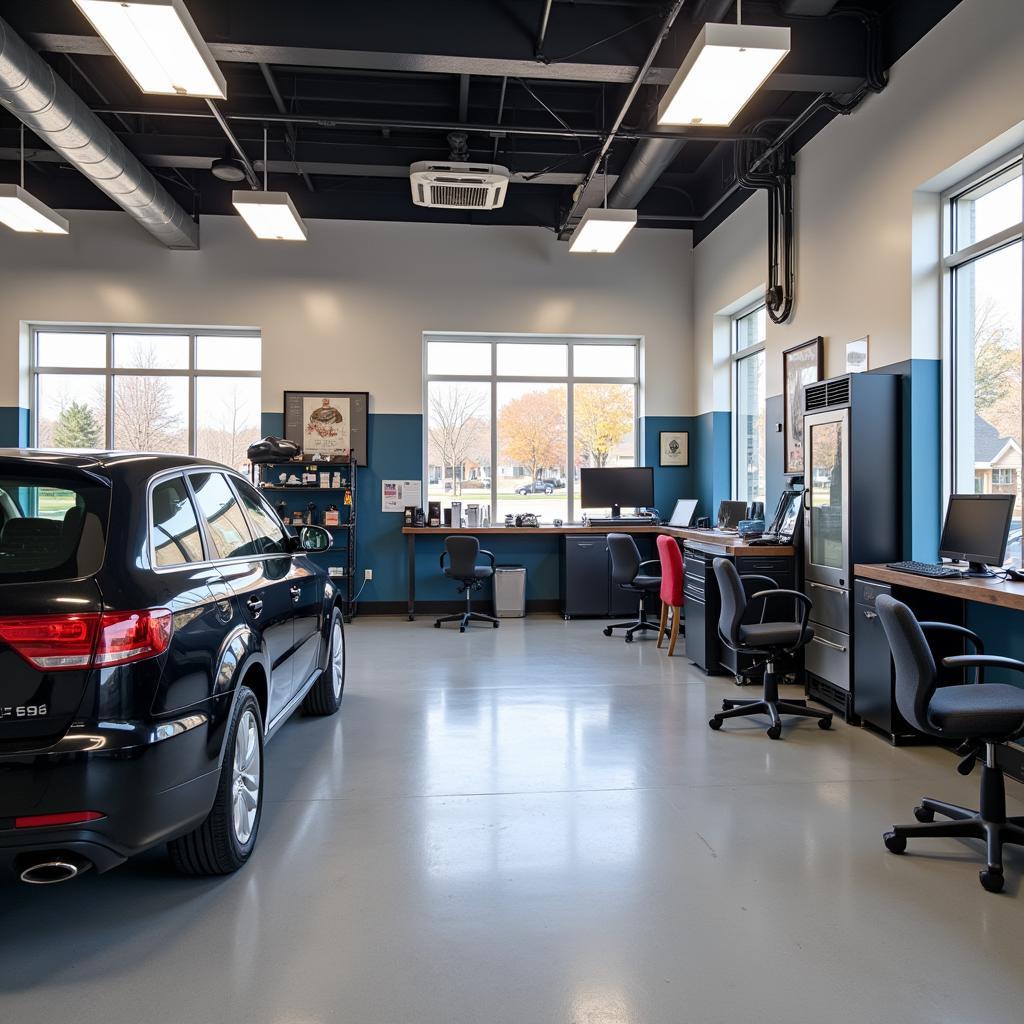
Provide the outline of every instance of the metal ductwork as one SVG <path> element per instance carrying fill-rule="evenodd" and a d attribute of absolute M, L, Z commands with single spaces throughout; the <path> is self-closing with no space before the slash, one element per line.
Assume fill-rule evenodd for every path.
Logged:
<path fill-rule="evenodd" d="M 685 143 L 684 139 L 656 139 L 637 142 L 608 198 L 608 207 L 620 209 L 635 209 L 676 157 Z M 692 20 L 696 22 L 722 22 L 735 0 L 699 0 L 692 12 Z"/>
<path fill-rule="evenodd" d="M 171 249 L 198 249 L 199 227 L 181 206 L 70 87 L 17 35 L 6 21 L 0 18 L 0 103 L 112 199 L 162 243 Z"/>

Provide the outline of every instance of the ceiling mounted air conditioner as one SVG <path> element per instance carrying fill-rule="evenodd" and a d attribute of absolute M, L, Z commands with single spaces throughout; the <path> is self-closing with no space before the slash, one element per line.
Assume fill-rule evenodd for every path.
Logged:
<path fill-rule="evenodd" d="M 410 166 L 410 181 L 413 201 L 416 205 L 435 208 L 482 210 L 493 210 L 501 207 L 505 200 L 510 174 L 507 168 L 496 165 L 445 162 L 421 161 Z"/>

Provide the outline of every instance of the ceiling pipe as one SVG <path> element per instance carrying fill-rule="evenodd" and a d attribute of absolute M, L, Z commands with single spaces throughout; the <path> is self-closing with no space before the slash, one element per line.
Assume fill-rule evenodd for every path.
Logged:
<path fill-rule="evenodd" d="M 544 0 L 535 43 L 535 55 L 538 60 L 545 60 L 544 53 L 544 46 L 546 39 L 553 0 Z"/>
<path fill-rule="evenodd" d="M 685 144 L 686 139 L 649 139 L 638 142 L 623 168 L 615 185 L 608 197 L 608 207 L 619 209 L 636 209 L 658 180 L 675 159 Z M 721 22 L 733 5 L 733 0 L 708 0 L 708 2 L 699 2 L 693 13 L 693 18 L 713 22 Z"/>
<path fill-rule="evenodd" d="M 73 90 L 13 30 L 6 21 L 0 18 L 0 103 L 166 246 L 173 249 L 199 249 L 199 228 L 192 218 Z"/>
<path fill-rule="evenodd" d="M 286 113 L 287 109 L 270 66 L 261 61 L 258 66 L 276 107 L 280 113 Z M 285 128 L 285 136 L 289 151 L 307 188 L 311 192 L 315 191 L 311 178 L 307 172 L 298 166 L 297 147 L 297 139 L 294 127 L 288 124 Z"/>
<path fill-rule="evenodd" d="M 229 142 L 236 152 L 242 164 L 248 183 L 253 190 L 258 190 L 260 186 L 259 178 L 251 161 L 245 152 L 234 132 L 213 100 L 207 97 L 206 102 L 213 116 L 224 133 Z"/>

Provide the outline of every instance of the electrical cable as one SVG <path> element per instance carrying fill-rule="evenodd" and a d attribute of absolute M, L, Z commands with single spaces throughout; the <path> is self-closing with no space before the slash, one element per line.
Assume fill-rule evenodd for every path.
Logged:
<path fill-rule="evenodd" d="M 599 46 L 609 42 L 657 18 L 662 17 L 662 12 L 658 11 L 609 35 L 566 55 L 556 58 L 540 58 L 545 64 L 558 64 L 567 62 Z"/>

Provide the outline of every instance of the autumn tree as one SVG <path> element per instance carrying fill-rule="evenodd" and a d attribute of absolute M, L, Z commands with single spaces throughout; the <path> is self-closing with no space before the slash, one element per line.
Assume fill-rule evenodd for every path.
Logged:
<path fill-rule="evenodd" d="M 431 385 L 429 395 L 429 418 L 428 439 L 431 462 L 441 466 L 443 476 L 447 477 L 450 469 L 453 482 L 453 495 L 460 492 L 462 474 L 460 469 L 470 458 L 482 465 L 488 463 L 490 443 L 486 417 L 488 401 L 486 389 L 468 385 L 435 383 Z"/>
<path fill-rule="evenodd" d="M 576 449 L 576 464 L 600 468 L 605 467 L 610 456 L 634 428 L 634 413 L 632 387 L 628 385 L 608 384 L 581 384 L 574 387 L 574 430 Z"/>
<path fill-rule="evenodd" d="M 976 412 L 994 426 L 1002 436 L 1021 438 L 1021 358 L 1020 345 L 1015 332 L 990 298 L 980 304 L 976 312 L 974 346 L 975 364 L 974 397 Z"/>
<path fill-rule="evenodd" d="M 566 454 L 566 424 L 565 391 L 559 387 L 542 391 L 531 391 L 504 404 L 499 412 L 498 425 L 502 456 L 506 460 L 528 468 L 532 479 L 536 479 L 541 468 L 564 466 Z"/>
<path fill-rule="evenodd" d="M 94 412 L 87 404 L 73 400 L 61 408 L 58 418 L 52 429 L 52 443 L 55 448 L 82 449 L 95 448 L 100 445 L 102 436 L 102 427 Z"/>

